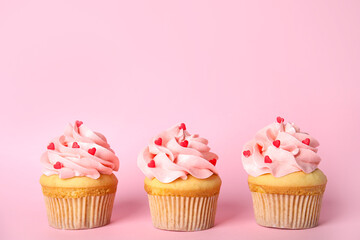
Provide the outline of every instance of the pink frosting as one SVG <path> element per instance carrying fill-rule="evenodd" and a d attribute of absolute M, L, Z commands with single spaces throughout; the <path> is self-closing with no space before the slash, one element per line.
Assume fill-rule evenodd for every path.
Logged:
<path fill-rule="evenodd" d="M 146 176 L 151 179 L 155 178 L 164 183 L 168 183 L 180 178 L 186 180 L 188 173 L 199 179 L 205 179 L 217 173 L 215 166 L 218 156 L 210 151 L 210 147 L 207 146 L 208 140 L 202 138 L 197 134 L 190 135 L 189 132 L 182 128 L 183 124 L 179 124 L 161 133 L 150 141 L 149 145 L 139 154 L 137 162 L 138 166 Z M 188 145 L 184 144 L 187 140 Z"/>
<path fill-rule="evenodd" d="M 292 123 L 284 123 L 282 118 L 282 121 L 273 123 L 262 129 L 256 134 L 255 138 L 244 145 L 242 158 L 243 166 L 248 174 L 255 177 L 263 174 L 270 173 L 276 177 L 281 177 L 294 172 L 301 171 L 309 173 L 316 169 L 321 160 L 317 153 L 319 144 L 318 141 L 308 134 L 301 132 L 299 128 Z"/>
<path fill-rule="evenodd" d="M 105 174 L 110 175 L 113 171 L 117 171 L 119 167 L 119 160 L 103 135 L 93 131 L 80 122 L 82 124 L 68 125 L 63 135 L 54 139 L 50 144 L 47 151 L 41 156 L 41 161 L 43 168 L 43 173 L 48 176 L 51 175 L 58 174 L 61 179 L 70 178 L 76 176 L 84 176 L 96 179 L 100 177 L 100 174 Z M 80 148 L 73 148 L 73 145 L 78 146 Z"/>

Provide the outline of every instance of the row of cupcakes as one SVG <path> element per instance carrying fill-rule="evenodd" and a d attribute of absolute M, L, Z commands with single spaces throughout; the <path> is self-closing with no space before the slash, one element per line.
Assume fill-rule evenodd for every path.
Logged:
<path fill-rule="evenodd" d="M 326 176 L 317 168 L 321 160 L 317 153 L 318 141 L 308 134 L 303 132 L 293 123 L 284 123 L 284 118 L 278 117 L 275 122 L 259 131 L 252 140 L 245 144 L 242 153 L 243 166 L 249 175 L 248 182 L 252 196 L 255 218 L 258 224 L 270 227 L 294 229 L 312 228 L 318 224 L 322 198 L 327 181 Z M 136 163 L 145 176 L 144 187 L 148 195 L 149 204 L 153 225 L 160 229 L 182 231 L 191 231 L 204 230 L 214 226 L 218 198 L 222 181 L 215 167 L 219 156 L 211 152 L 206 139 L 188 132 L 185 124 L 181 123 L 155 136 L 140 153 Z M 110 222 L 118 180 L 113 173 L 119 169 L 119 160 L 103 135 L 90 129 L 80 121 L 76 121 L 74 125 L 69 124 L 62 135 L 52 140 L 41 158 L 43 173 L 40 179 L 50 226 L 61 229 L 85 229 L 103 226 Z"/>

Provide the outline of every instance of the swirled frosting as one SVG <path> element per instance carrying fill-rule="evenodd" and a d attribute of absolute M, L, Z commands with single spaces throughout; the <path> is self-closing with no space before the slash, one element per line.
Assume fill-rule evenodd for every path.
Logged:
<path fill-rule="evenodd" d="M 96 179 L 100 177 L 100 174 L 105 174 L 110 175 L 113 171 L 117 171 L 119 167 L 119 160 L 105 138 L 101 133 L 94 132 L 79 121 L 76 121 L 75 125 L 69 124 L 66 128 L 64 134 L 56 138 L 49 144 L 48 149 L 41 157 L 41 161 L 43 168 L 43 174 L 48 175 L 58 174 L 60 178 L 64 179 L 76 176 L 84 176 Z"/>
<path fill-rule="evenodd" d="M 205 179 L 218 172 L 214 167 L 218 159 L 218 156 L 210 151 L 210 147 L 208 147 L 208 140 L 202 138 L 197 134 L 191 134 L 186 130 L 186 126 L 182 123 L 175 126 L 161 133 L 152 139 L 149 144 L 138 156 L 137 165 L 146 176 L 151 179 L 155 178 L 164 183 L 169 183 L 179 178 L 186 180 L 188 173 L 199 179 Z"/>
<path fill-rule="evenodd" d="M 257 132 L 254 138 L 244 145 L 243 149 L 242 162 L 245 169 L 248 174 L 255 177 L 263 174 L 270 173 L 276 177 L 281 177 L 294 172 L 301 171 L 308 173 L 316 170 L 321 160 L 317 153 L 319 144 L 319 142 L 307 133 L 300 132 L 300 130 L 294 123 L 284 123 L 284 119 L 278 117 L 276 122 L 269 125 Z"/>

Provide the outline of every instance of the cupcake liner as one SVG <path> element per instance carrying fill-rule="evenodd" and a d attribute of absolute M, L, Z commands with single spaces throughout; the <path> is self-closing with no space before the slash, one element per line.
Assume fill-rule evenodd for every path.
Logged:
<path fill-rule="evenodd" d="M 115 196 L 115 192 L 110 194 L 95 196 L 91 196 L 76 198 L 57 198 L 45 196 L 44 195 L 47 212 L 49 225 L 55 228 L 64 229 L 85 229 L 99 227 L 108 224 L 110 221 L 113 205 Z"/>
<path fill-rule="evenodd" d="M 215 217 L 217 204 L 218 194 L 213 196 L 203 197 L 194 197 L 170 196 L 148 195 L 150 210 L 154 227 L 167 230 L 184 231 L 196 231 L 208 229 L 214 226 Z"/>
<path fill-rule="evenodd" d="M 293 229 L 300 229 L 311 228 L 317 226 L 320 214 L 321 205 L 323 194 L 311 195 L 293 195 L 271 194 L 266 193 L 252 192 L 253 205 L 256 221 L 259 225 L 269 227 Z"/>

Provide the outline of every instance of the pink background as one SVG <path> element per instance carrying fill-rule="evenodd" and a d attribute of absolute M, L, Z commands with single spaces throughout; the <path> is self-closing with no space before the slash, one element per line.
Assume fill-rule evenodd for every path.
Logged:
<path fill-rule="evenodd" d="M 360 239 L 359 177 L 360 111 L 360 1 L 354 1 L 100 1 L 0 1 L 0 104 L 1 108 L 0 169 L 1 198 L 0 211 L 0 239 L 99 239 L 177 239 L 185 237 L 196 239 L 265 239 L 308 239 L 325 236 L 329 239 Z M 258 129 L 275 120 L 278 115 L 294 122 L 321 141 L 319 153 L 323 160 L 320 167 L 327 175 L 329 180 L 324 199 L 320 224 L 317 228 L 300 231 L 279 230 L 260 227 L 254 221 L 251 199 L 241 161 L 241 146 L 253 136 Z M 153 135 L 179 122 L 185 122 L 190 132 L 199 134 L 209 139 L 212 150 L 219 154 L 218 168 L 223 181 L 215 228 L 207 231 L 187 233 L 161 231 L 152 227 L 143 182 L 144 177 L 136 165 L 137 155 Z M 38 182 L 41 172 L 39 158 L 52 138 L 61 134 L 66 124 L 81 119 L 91 128 L 105 134 L 121 161 L 118 190 L 111 224 L 98 229 L 79 231 L 62 231 L 49 228 L 40 186 Z"/>

